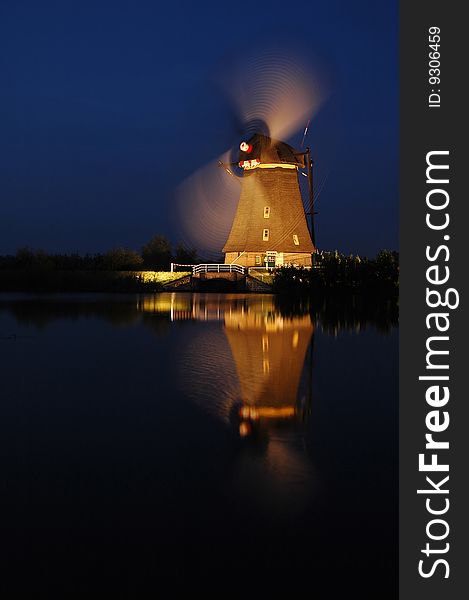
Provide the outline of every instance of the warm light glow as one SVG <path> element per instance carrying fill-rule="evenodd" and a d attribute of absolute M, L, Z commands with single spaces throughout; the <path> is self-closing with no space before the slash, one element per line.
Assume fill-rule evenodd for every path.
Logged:
<path fill-rule="evenodd" d="M 242 141 L 240 145 L 240 150 L 244 152 L 249 153 L 252 151 L 252 145 L 247 143 L 247 142 Z"/>
<path fill-rule="evenodd" d="M 292 406 L 275 407 L 261 406 L 257 407 L 247 406 L 243 406 L 240 410 L 240 416 L 244 419 L 256 420 L 260 418 L 290 418 L 295 416 L 296 412 L 296 408 Z"/>
<path fill-rule="evenodd" d="M 257 168 L 261 164 L 259 160 L 257 159 L 253 159 L 251 160 L 241 161 L 239 162 L 239 166 L 244 169 L 250 169 Z"/>
<path fill-rule="evenodd" d="M 260 163 L 257 168 L 270 169 L 274 168 L 293 169 L 298 169 L 297 165 L 293 164 L 285 163 Z"/>
<path fill-rule="evenodd" d="M 250 424 L 246 422 L 241 422 L 239 426 L 239 433 L 241 437 L 245 437 L 249 435 L 251 433 L 252 429 Z"/>
<path fill-rule="evenodd" d="M 220 77 L 221 84 L 237 109 L 241 121 L 247 123 L 258 120 L 266 123 L 271 138 L 278 139 L 286 139 L 299 130 L 302 132 L 308 120 L 312 119 L 319 109 L 327 95 L 325 80 L 319 67 L 319 61 L 315 61 L 315 68 L 305 61 L 300 53 L 276 46 L 258 51 L 252 51 L 248 56 L 244 53 L 231 63 L 229 69 L 224 62 Z"/>
<path fill-rule="evenodd" d="M 120 271 L 119 274 L 123 277 L 131 277 L 139 279 L 142 283 L 168 283 L 175 280 L 190 274 L 190 271 L 184 272 L 152 271 Z"/>
<path fill-rule="evenodd" d="M 198 248 L 201 253 L 210 259 L 218 257 L 220 251 L 228 236 L 235 215 L 240 193 L 240 178 L 228 175 L 225 169 L 219 167 L 218 161 L 215 161 L 197 171 L 180 185 L 177 190 L 177 198 L 178 220 L 181 230 L 178 235 L 187 246 Z M 221 162 L 227 164 L 230 160 L 230 155 L 227 153 L 221 157 Z"/>
<path fill-rule="evenodd" d="M 300 333 L 296 330 L 293 335 L 292 342 L 292 348 L 294 349 L 298 348 L 299 334 Z"/>
<path fill-rule="evenodd" d="M 240 161 L 239 166 L 245 170 L 250 169 L 258 168 L 267 169 L 279 168 L 286 169 L 297 169 L 298 167 L 297 165 L 288 163 L 262 163 L 257 158 L 252 160 Z"/>

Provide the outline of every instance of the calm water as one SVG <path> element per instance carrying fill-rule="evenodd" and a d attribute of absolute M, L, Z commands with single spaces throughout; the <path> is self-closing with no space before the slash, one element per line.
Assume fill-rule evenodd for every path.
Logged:
<path fill-rule="evenodd" d="M 14 589 L 40 590 L 43 597 L 122 598 L 172 597 L 158 594 L 163 579 L 195 589 L 218 582 L 221 597 L 236 584 L 249 590 L 253 576 L 267 593 L 286 582 L 291 592 L 303 585 L 315 598 L 395 598 L 397 581 L 397 330 L 388 311 L 347 302 L 342 306 L 321 305 L 320 309 L 278 303 L 273 296 L 163 294 L 151 296 L 0 296 L 0 344 L 3 391 L 0 410 L 4 568 L 13 575 Z"/>

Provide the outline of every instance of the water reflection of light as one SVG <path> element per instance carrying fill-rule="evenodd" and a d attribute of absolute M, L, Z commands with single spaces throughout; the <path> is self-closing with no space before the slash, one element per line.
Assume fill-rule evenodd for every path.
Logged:
<path fill-rule="evenodd" d="M 263 310 L 247 311 L 232 311 L 224 316 L 225 332 L 231 349 L 240 384 L 242 406 L 257 407 L 259 417 L 269 411 L 271 416 L 276 414 L 278 418 L 282 418 L 282 409 L 289 413 L 296 410 L 298 389 L 307 351 L 313 331 L 313 325 L 308 315 L 298 317 L 286 318 L 274 312 L 274 306 L 264 306 Z"/>
<path fill-rule="evenodd" d="M 185 394 L 206 411 L 232 428 L 243 442 L 231 467 L 231 481 L 230 492 L 252 507 L 259 505 L 263 511 L 276 515 L 285 515 L 303 509 L 311 495 L 314 481 L 311 463 L 305 451 L 302 432 L 302 421 L 306 406 L 297 400 L 304 365 L 314 328 L 309 314 L 286 318 L 276 309 L 273 296 L 231 296 L 200 295 L 192 298 L 191 319 L 205 322 L 207 326 L 196 328 L 180 358 L 180 381 Z M 221 326 L 215 326 L 214 319 L 219 321 Z"/>
<path fill-rule="evenodd" d="M 160 295 L 144 296 L 140 299 L 139 309 L 143 312 L 157 314 L 168 314 L 171 321 L 186 320 L 223 323 L 222 328 L 199 329 L 188 341 L 180 359 L 181 379 L 186 393 L 224 421 L 228 422 L 236 405 L 241 407 L 237 414 L 240 420 L 254 420 L 258 428 L 264 419 L 284 419 L 298 413 L 297 395 L 306 355 L 314 328 L 309 314 L 290 317 L 283 316 L 276 308 L 273 295 L 180 294 L 173 293 Z M 240 431 L 245 435 L 254 428 L 242 427 Z"/>
<path fill-rule="evenodd" d="M 193 318 L 193 308 L 189 297 L 174 293 L 169 294 L 146 295 L 139 298 L 137 305 L 138 310 L 145 313 L 160 314 L 169 314 L 171 321 L 180 320 L 187 320 Z"/>
<path fill-rule="evenodd" d="M 172 320 L 188 320 L 200 322 L 202 326 L 193 328 L 178 356 L 179 372 L 177 382 L 183 394 L 238 435 L 242 442 L 233 467 L 233 493 L 251 496 L 253 502 L 260 502 L 264 508 L 289 512 L 301 508 L 311 490 L 312 476 L 311 466 L 303 445 L 303 417 L 307 408 L 304 393 L 301 404 L 298 400 L 300 383 L 314 327 L 309 314 L 290 317 L 283 316 L 276 308 L 273 296 L 200 294 L 190 295 L 173 294 L 160 301 L 156 298 L 141 303 L 141 309 L 150 312 L 166 311 Z"/>

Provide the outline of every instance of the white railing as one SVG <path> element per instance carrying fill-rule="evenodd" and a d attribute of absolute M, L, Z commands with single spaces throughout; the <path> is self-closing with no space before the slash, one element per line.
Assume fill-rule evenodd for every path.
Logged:
<path fill-rule="evenodd" d="M 235 264 L 226 264 L 222 263 L 220 264 L 200 264 L 192 266 L 192 271 L 194 275 L 201 273 L 215 272 L 219 273 L 228 272 L 236 272 L 245 275 L 245 269 L 243 266 Z"/>
<path fill-rule="evenodd" d="M 182 269 L 183 270 L 188 272 L 192 271 L 194 265 L 192 264 L 185 264 L 171 263 L 170 268 L 171 272 L 175 272 Z"/>

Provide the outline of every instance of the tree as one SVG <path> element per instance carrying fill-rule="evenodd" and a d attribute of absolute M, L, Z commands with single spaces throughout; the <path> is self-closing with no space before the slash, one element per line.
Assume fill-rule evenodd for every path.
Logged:
<path fill-rule="evenodd" d="M 34 252 L 31 248 L 27 247 L 22 247 L 17 250 L 15 260 L 17 267 L 22 268 L 29 268 L 33 266 L 35 257 Z"/>
<path fill-rule="evenodd" d="M 188 248 L 181 243 L 179 243 L 176 248 L 174 259 L 176 263 L 183 264 L 194 264 L 198 262 L 197 254 L 197 250 L 192 248 Z"/>
<path fill-rule="evenodd" d="M 104 257 L 105 268 L 112 270 L 134 270 L 140 268 L 143 263 L 143 258 L 136 252 L 130 249 L 118 247 L 108 251 Z"/>
<path fill-rule="evenodd" d="M 376 261 L 377 272 L 381 281 L 397 286 L 399 279 L 399 255 L 396 251 L 382 250 L 377 254 Z"/>
<path fill-rule="evenodd" d="M 163 270 L 169 270 L 171 259 L 171 246 L 167 238 L 161 235 L 155 235 L 149 242 L 142 247 L 142 255 L 145 267 L 152 269 Z"/>
<path fill-rule="evenodd" d="M 54 268 L 52 257 L 42 250 L 33 250 L 27 246 L 17 249 L 15 261 L 18 268 L 49 269 Z"/>

